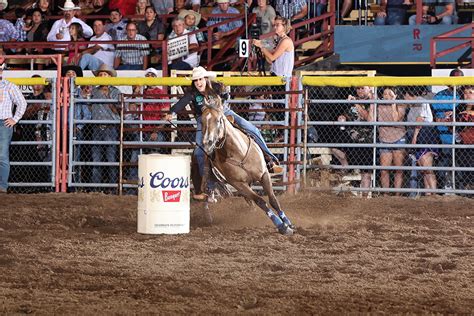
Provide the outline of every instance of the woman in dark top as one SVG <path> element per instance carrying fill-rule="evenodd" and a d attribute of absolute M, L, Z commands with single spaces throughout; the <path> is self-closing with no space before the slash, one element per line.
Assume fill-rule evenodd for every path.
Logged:
<path fill-rule="evenodd" d="M 138 26 L 138 34 L 145 36 L 149 40 L 164 40 L 164 34 L 165 30 L 163 25 L 158 18 L 156 10 L 153 6 L 147 6 L 145 10 L 145 20 L 138 23 L 137 28 Z"/>
<path fill-rule="evenodd" d="M 224 103 L 229 99 L 229 95 L 225 91 L 225 87 L 223 84 L 209 80 L 211 78 L 215 78 L 215 73 L 206 71 L 203 67 L 198 67 L 193 69 L 192 86 L 178 102 L 171 107 L 171 112 L 178 112 L 184 109 L 186 105 L 190 104 L 195 112 L 197 124 L 196 142 L 200 147 L 196 149 L 195 153 L 198 163 L 201 176 L 204 169 L 204 153 L 202 149 L 202 129 L 201 117 L 205 99 L 221 98 L 224 105 L 224 115 L 234 117 L 234 123 L 247 132 L 261 148 L 268 163 L 269 171 L 275 173 L 279 173 L 283 171 L 283 167 L 279 166 L 278 160 L 272 152 L 268 148 L 259 130 L 253 125 L 230 109 Z"/>
<path fill-rule="evenodd" d="M 32 10 L 31 14 L 32 18 L 31 29 L 27 33 L 27 41 L 32 42 L 47 42 L 47 36 L 49 32 L 49 28 L 48 24 L 44 20 L 44 16 L 39 8 L 37 8 Z M 42 49 L 33 49 L 33 52 L 42 53 Z"/>

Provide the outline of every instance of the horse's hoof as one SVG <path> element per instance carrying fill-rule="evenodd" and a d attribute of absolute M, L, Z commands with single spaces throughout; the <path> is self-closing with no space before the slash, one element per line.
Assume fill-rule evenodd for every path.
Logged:
<path fill-rule="evenodd" d="M 287 225 L 286 224 L 282 224 L 278 229 L 279 233 L 286 236 L 292 236 L 294 234 L 294 230 Z"/>

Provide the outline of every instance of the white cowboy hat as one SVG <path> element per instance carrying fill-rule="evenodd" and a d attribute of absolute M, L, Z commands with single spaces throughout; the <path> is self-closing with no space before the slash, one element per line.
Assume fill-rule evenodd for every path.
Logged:
<path fill-rule="evenodd" d="M 0 0 L 0 11 L 1 11 L 7 8 L 8 6 L 8 1 L 6 0 Z"/>
<path fill-rule="evenodd" d="M 117 74 L 116 70 L 111 68 L 106 64 L 105 63 L 101 65 L 98 70 L 92 72 L 97 77 L 100 72 L 104 72 L 108 73 L 111 77 L 116 77 L 117 75 Z"/>
<path fill-rule="evenodd" d="M 78 6 L 74 6 L 76 5 L 71 1 L 73 0 L 66 0 L 65 4 L 64 2 L 64 7 L 58 7 L 63 11 L 79 10 L 82 9 Z"/>
<path fill-rule="evenodd" d="M 158 70 L 157 70 L 154 68 L 148 68 L 147 70 L 146 68 L 145 75 L 145 76 L 150 73 L 153 74 L 154 74 L 155 77 L 159 77 L 159 73 Z"/>
<path fill-rule="evenodd" d="M 201 66 L 200 66 L 193 69 L 192 76 L 191 80 L 193 81 L 199 79 L 207 77 L 208 78 L 216 78 L 217 76 L 216 72 L 208 71 L 206 69 Z"/>
<path fill-rule="evenodd" d="M 195 18 L 195 25 L 196 27 L 199 23 L 201 19 L 201 14 L 193 10 L 187 10 L 183 9 L 179 12 L 178 17 L 184 20 L 186 16 L 191 15 L 193 15 Z"/>
<path fill-rule="evenodd" d="M 217 4 L 224 3 L 228 3 L 231 1 L 229 0 L 217 0 L 217 2 L 216 0 Z"/>

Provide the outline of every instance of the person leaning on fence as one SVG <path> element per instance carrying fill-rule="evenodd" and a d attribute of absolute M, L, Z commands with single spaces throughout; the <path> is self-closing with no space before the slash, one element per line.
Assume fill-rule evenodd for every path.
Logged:
<path fill-rule="evenodd" d="M 119 112 L 119 103 L 116 102 L 112 103 L 91 103 L 92 120 L 108 120 L 119 121 L 120 117 Z M 92 135 L 92 141 L 113 142 L 118 141 L 118 125 L 110 122 L 105 122 L 94 124 Z M 103 157 L 103 151 L 105 151 L 105 158 L 107 162 L 117 162 L 117 146 L 114 144 L 107 144 L 103 145 L 97 144 L 92 146 L 92 158 L 93 162 L 101 162 Z M 92 91 L 92 100 L 97 100 L 110 99 L 116 101 L 120 99 L 121 92 L 116 87 L 104 84 L 94 88 Z M 103 64 L 98 70 L 94 72 L 95 76 L 103 78 L 116 77 L 117 75 L 116 71 Z M 92 183 L 102 183 L 104 173 L 101 172 L 101 167 L 97 166 L 93 166 L 92 173 Z M 118 170 L 116 166 L 111 166 L 108 173 L 109 177 L 109 183 L 117 183 L 117 176 Z"/>
<path fill-rule="evenodd" d="M 406 130 L 405 126 L 398 125 L 396 126 L 378 126 L 378 137 L 381 144 L 402 145 L 406 144 Z M 379 104 L 376 110 L 377 112 L 377 121 L 382 122 L 402 122 L 405 117 L 406 105 L 397 103 L 385 104 Z M 381 166 L 393 166 L 400 167 L 404 165 L 404 160 L 406 155 L 406 151 L 404 148 L 392 147 L 379 148 Z M 395 100 L 398 98 L 397 91 L 394 87 L 385 87 L 383 90 L 383 100 Z M 399 169 L 394 171 L 394 188 L 398 189 L 402 187 L 403 181 L 403 170 Z M 390 188 L 390 170 L 382 169 L 381 172 L 381 184 L 383 188 Z M 395 195 L 401 195 L 398 191 Z"/>
<path fill-rule="evenodd" d="M 456 143 L 469 146 L 468 148 L 460 148 L 456 150 L 456 166 L 473 168 L 474 164 L 474 126 L 461 126 L 456 128 Z M 460 108 L 460 112 L 457 116 L 456 121 L 464 123 L 474 123 L 474 86 L 470 85 L 463 86 L 461 90 L 463 99 L 472 101 L 472 103 L 465 104 Z M 456 186 L 461 189 L 470 190 L 474 190 L 474 171 L 458 171 L 456 179 L 457 181 Z"/>
<path fill-rule="evenodd" d="M 14 127 L 22 117 L 27 107 L 27 103 L 20 89 L 14 84 L 2 78 L 3 76 L 3 70 L 5 67 L 5 58 L 0 55 L 0 97 L 1 95 L 0 104 L 0 117 L 1 121 L 0 128 L 0 193 L 6 193 L 8 188 L 8 182 L 10 171 L 9 149 L 12 137 Z M 16 106 L 15 112 L 13 114 L 13 107 Z"/>
<path fill-rule="evenodd" d="M 429 168 L 433 167 L 434 159 L 438 157 L 439 149 L 434 146 L 430 148 L 429 144 L 439 144 L 439 137 L 436 127 L 432 126 L 409 126 L 407 132 L 408 140 L 413 144 L 428 144 L 426 148 L 416 148 L 410 151 L 410 157 L 412 160 L 412 167 L 416 167 L 417 164 L 422 167 Z M 430 105 L 429 103 L 407 103 L 409 110 L 407 117 L 407 122 L 433 122 L 433 116 Z M 425 189 L 437 189 L 437 181 L 433 170 L 422 170 L 424 186 Z M 406 100 L 425 100 L 422 96 L 422 91 L 420 87 L 405 87 L 404 98 Z M 417 182 L 417 171 L 412 169 L 410 179 L 410 188 L 415 189 L 418 187 Z M 410 195 L 415 198 L 416 193 L 412 192 Z M 425 195 L 432 195 L 428 191 Z"/>
<path fill-rule="evenodd" d="M 261 148 L 267 161 L 269 171 L 275 173 L 280 173 L 284 170 L 279 164 L 277 157 L 269 150 L 259 130 L 253 125 L 238 115 L 225 104 L 229 96 L 225 91 L 225 85 L 212 80 L 216 78 L 216 73 L 206 71 L 203 67 L 198 67 L 193 69 L 192 78 L 192 86 L 184 95 L 180 100 L 171 107 L 171 112 L 175 113 L 181 111 L 190 103 L 196 116 L 197 125 L 196 140 L 197 147 L 194 153 L 198 162 L 200 175 L 203 176 L 204 166 L 204 160 L 205 154 L 202 149 L 203 143 L 201 116 L 206 99 L 221 98 L 224 105 L 224 115 L 234 117 L 234 123 L 250 135 Z M 196 191 L 195 199 L 202 200 L 206 198 L 204 194 Z"/>
<path fill-rule="evenodd" d="M 155 121 L 164 120 L 170 117 L 165 114 L 170 108 L 170 103 L 163 103 L 149 102 L 143 104 L 143 120 Z M 163 125 L 154 124 L 145 126 L 146 128 L 151 130 L 144 133 L 145 141 L 158 142 L 163 142 L 169 140 L 169 137 L 160 129 L 165 126 Z M 155 99 L 163 99 L 165 94 L 164 90 L 156 86 L 146 86 L 143 92 L 144 98 Z M 145 71 L 145 77 L 149 78 L 153 78 L 160 77 L 159 73 L 155 68 L 150 68 Z M 169 151 L 165 149 L 160 149 L 158 148 L 150 152 L 169 153 Z"/>
<path fill-rule="evenodd" d="M 348 147 L 343 150 L 335 148 L 331 149 L 332 154 L 340 161 L 342 166 L 349 165 L 354 165 L 373 166 L 373 150 L 369 147 Z M 365 125 L 356 125 L 352 126 L 340 126 L 339 130 L 341 135 L 340 139 L 349 143 L 362 144 L 369 144 L 373 143 L 373 130 L 371 126 Z M 347 111 L 338 117 L 338 121 L 369 122 L 374 121 L 374 104 L 363 103 L 357 104 L 350 104 Z M 356 96 L 351 95 L 347 96 L 349 101 L 356 100 L 374 100 L 373 88 L 366 86 L 361 86 L 356 88 Z M 367 189 L 371 187 L 371 169 L 360 169 L 361 179 L 360 188 Z M 367 192 L 363 192 L 363 195 L 367 195 Z"/>
<path fill-rule="evenodd" d="M 75 101 L 73 106 L 74 112 L 74 120 L 90 120 L 92 117 L 89 103 L 85 102 L 79 102 Z M 83 123 L 73 123 L 75 141 L 83 141 L 90 138 L 90 128 L 89 124 Z M 62 76 L 69 78 L 83 77 L 83 71 L 81 67 L 73 65 L 62 66 Z M 81 99 L 91 99 L 92 87 L 90 86 L 77 86 L 74 90 L 74 100 Z M 80 144 L 76 144 L 74 147 L 73 156 L 74 161 L 77 162 L 83 161 L 82 157 L 84 145 Z M 83 166 L 76 166 L 74 172 L 74 180 L 76 183 L 83 182 L 82 172 Z"/>
<path fill-rule="evenodd" d="M 453 118 L 453 113 L 458 110 L 459 103 L 456 101 L 460 99 L 460 93 L 452 86 L 448 86 L 446 89 L 442 90 L 435 94 L 434 100 L 450 100 L 454 103 L 433 103 L 432 105 L 435 121 L 440 122 L 452 122 Z M 438 167 L 448 167 L 452 166 L 453 161 L 452 148 L 442 148 L 440 151 L 440 155 L 438 161 Z M 449 190 L 453 188 L 452 171 L 438 171 L 438 180 L 444 189 Z M 449 145 L 453 144 L 453 131 L 446 126 L 438 126 L 441 143 Z M 455 68 L 450 73 L 450 77 L 464 76 L 462 70 Z"/>

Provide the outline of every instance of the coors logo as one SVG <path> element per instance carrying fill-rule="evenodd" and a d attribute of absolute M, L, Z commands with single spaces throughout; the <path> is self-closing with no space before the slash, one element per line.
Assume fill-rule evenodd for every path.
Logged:
<path fill-rule="evenodd" d="M 163 192 L 162 190 L 163 202 L 179 202 L 180 200 L 181 195 L 181 191 L 169 190 L 164 190 Z"/>

